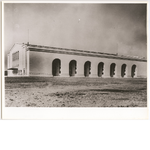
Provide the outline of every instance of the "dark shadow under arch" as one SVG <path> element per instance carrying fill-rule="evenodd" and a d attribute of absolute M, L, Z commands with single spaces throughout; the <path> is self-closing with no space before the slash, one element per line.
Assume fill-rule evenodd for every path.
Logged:
<path fill-rule="evenodd" d="M 113 62 L 110 66 L 110 77 L 114 77 L 115 73 L 116 64 L 114 63 Z"/>
<path fill-rule="evenodd" d="M 98 77 L 102 77 L 104 73 L 103 70 L 104 72 L 104 63 L 102 62 L 101 61 L 98 65 Z"/>
<path fill-rule="evenodd" d="M 61 68 L 61 63 L 60 59 L 54 59 L 52 63 L 52 75 L 55 76 L 59 76 L 61 72 L 60 70 Z"/>
<path fill-rule="evenodd" d="M 69 75 L 72 76 L 76 76 L 74 75 L 78 72 L 76 72 L 77 67 L 77 63 L 76 60 L 71 60 L 69 64 Z"/>
<path fill-rule="evenodd" d="M 131 77 L 134 78 L 136 73 L 136 65 L 133 65 L 131 68 Z"/>
<path fill-rule="evenodd" d="M 124 77 L 126 76 L 126 71 L 127 65 L 125 64 L 123 64 L 121 68 L 121 76 Z"/>
<path fill-rule="evenodd" d="M 91 74 L 90 69 L 91 71 L 91 62 L 90 61 L 86 61 L 84 65 L 84 76 L 87 77 Z"/>

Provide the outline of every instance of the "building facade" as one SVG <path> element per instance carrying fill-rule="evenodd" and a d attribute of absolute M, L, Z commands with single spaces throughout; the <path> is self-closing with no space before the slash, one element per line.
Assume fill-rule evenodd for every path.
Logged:
<path fill-rule="evenodd" d="M 46 76 L 51 77 L 55 76 L 70 77 L 68 76 L 75 77 L 101 77 L 108 78 L 106 77 L 127 78 L 147 78 L 147 61 L 145 58 L 141 58 L 136 56 L 127 56 L 115 54 L 106 53 L 90 51 L 70 49 L 53 47 L 36 45 L 26 44 L 15 44 L 10 51 L 7 56 L 7 75 L 10 76 Z"/>

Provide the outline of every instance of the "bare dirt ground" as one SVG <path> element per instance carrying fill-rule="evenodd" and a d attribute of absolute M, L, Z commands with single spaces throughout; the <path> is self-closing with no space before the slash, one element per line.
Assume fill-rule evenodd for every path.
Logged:
<path fill-rule="evenodd" d="M 64 78 L 60 77 L 50 77 L 52 78 L 46 77 L 5 77 L 5 106 L 8 107 L 147 107 L 147 79 L 143 79 L 135 78 L 131 79 L 125 78 L 117 79 L 119 78 L 93 78 L 85 77 L 81 78 L 71 77 Z"/>

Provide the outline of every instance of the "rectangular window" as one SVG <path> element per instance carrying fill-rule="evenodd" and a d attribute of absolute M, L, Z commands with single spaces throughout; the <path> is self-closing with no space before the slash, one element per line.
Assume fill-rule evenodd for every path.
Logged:
<path fill-rule="evenodd" d="M 12 59 L 13 61 L 18 60 L 19 60 L 19 51 L 16 52 L 12 54 Z"/>

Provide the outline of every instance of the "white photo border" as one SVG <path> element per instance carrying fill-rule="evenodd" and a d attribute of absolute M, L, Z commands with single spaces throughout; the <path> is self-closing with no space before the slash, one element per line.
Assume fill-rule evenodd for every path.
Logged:
<path fill-rule="evenodd" d="M 5 89 L 4 70 L 4 41 L 4 4 L 7 3 L 120 3 L 146 3 L 147 5 L 147 56 L 148 56 L 147 60 L 149 60 L 149 56 L 148 51 L 149 45 L 148 40 L 149 42 L 149 30 L 149 26 L 148 24 L 149 20 L 149 15 L 148 2 L 146 1 L 135 2 L 135 1 L 130 2 L 120 1 L 122 2 L 114 1 L 115 2 L 109 1 L 99 1 L 101 2 L 95 1 L 46 1 L 9 1 L 5 2 L 2 2 L 2 60 L 2 110 L 2 119 L 53 119 L 82 119 L 88 119 L 93 120 L 101 119 L 105 120 L 111 119 L 109 120 L 120 119 L 128 119 L 126 120 L 133 119 L 148 119 L 149 115 L 149 97 L 148 95 L 149 91 L 149 87 L 147 86 L 147 107 L 139 108 L 89 108 L 59 108 L 51 107 L 47 108 L 43 107 L 38 108 L 24 107 L 5 107 Z M 147 85 L 150 85 L 149 84 L 149 78 L 148 80 L 149 72 L 148 67 L 149 61 L 147 61 Z"/>

